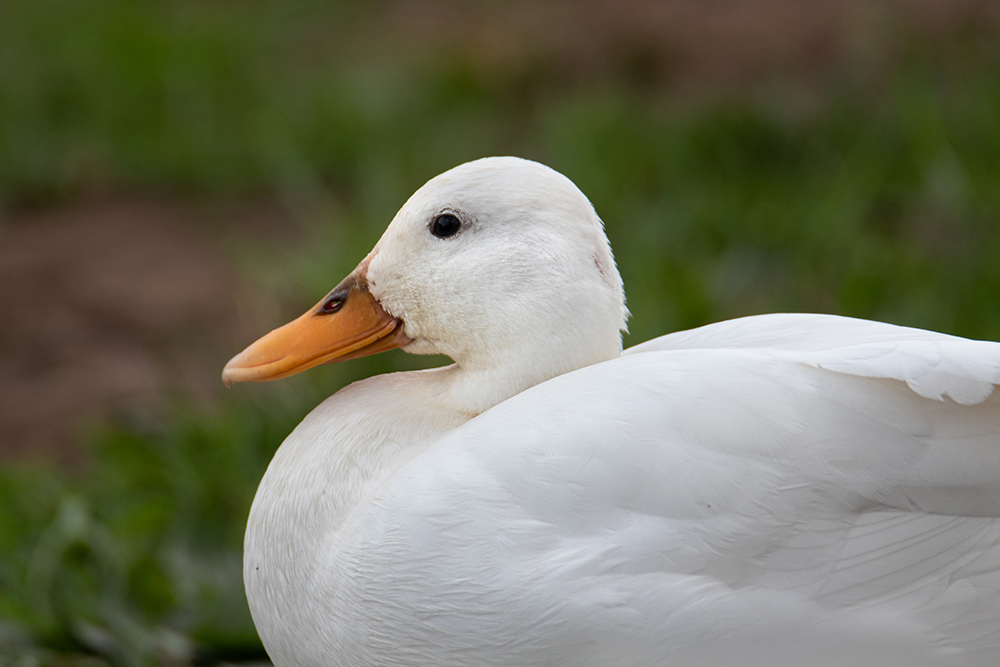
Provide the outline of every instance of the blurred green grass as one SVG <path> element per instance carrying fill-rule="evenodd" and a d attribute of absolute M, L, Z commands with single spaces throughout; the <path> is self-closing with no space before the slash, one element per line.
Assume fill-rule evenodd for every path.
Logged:
<path fill-rule="evenodd" d="M 311 305 L 361 259 L 410 192 L 441 170 L 483 155 L 514 154 L 537 159 L 567 174 L 589 195 L 607 224 L 633 312 L 627 346 L 665 332 L 768 310 L 834 312 L 983 338 L 1000 339 L 1000 59 L 996 28 L 976 28 L 935 45 L 903 44 L 895 64 L 880 73 L 843 65 L 816 81 L 709 94 L 686 94 L 611 70 L 593 77 L 568 77 L 556 64 L 529 58 L 497 67 L 443 39 L 405 60 L 380 57 L 358 28 L 368 12 L 361 3 L 145 3 L 120 0 L 19 0 L 0 4 L 0 207 L 41 206 L 98 192 L 154 192 L 185 197 L 272 194 L 301 212 L 305 241 L 259 266 L 265 248 L 240 248 L 248 279 L 275 286 L 291 313 Z M 0 665 L 75 664 L 146 665 L 263 658 L 243 597 L 240 567 L 242 531 L 256 485 L 275 447 L 309 408 L 347 382 L 371 374 L 441 362 L 394 354 L 328 367 L 274 386 L 241 388 L 212 410 L 180 400 L 157 419 L 128 415 L 89 435 L 93 462 L 77 476 L 40 467 L 7 467 L 0 475 Z"/>

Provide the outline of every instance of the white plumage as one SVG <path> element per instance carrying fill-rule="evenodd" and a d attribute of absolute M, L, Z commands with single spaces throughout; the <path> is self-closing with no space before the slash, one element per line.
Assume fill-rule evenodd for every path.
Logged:
<path fill-rule="evenodd" d="M 463 165 L 427 183 L 402 209 L 359 272 L 382 309 L 405 325 L 405 350 L 449 354 L 457 364 L 441 369 L 376 377 L 343 389 L 314 410 L 280 447 L 260 486 L 246 532 L 245 575 L 248 598 L 260 635 L 276 665 L 543 665 L 834 664 L 913 664 L 1000 664 L 1000 391 L 1000 344 L 827 315 L 768 315 L 734 320 L 658 338 L 621 353 L 620 332 L 625 314 L 621 285 L 600 221 L 585 198 L 566 178 L 540 165 L 512 158 L 492 158 Z M 451 238 L 435 237 L 430 226 L 441 213 L 458 216 L 463 228 Z"/>

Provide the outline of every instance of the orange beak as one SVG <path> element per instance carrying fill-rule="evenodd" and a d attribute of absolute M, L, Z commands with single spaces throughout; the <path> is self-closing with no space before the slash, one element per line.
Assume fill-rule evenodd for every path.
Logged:
<path fill-rule="evenodd" d="M 264 336 L 228 362 L 222 373 L 223 382 L 228 387 L 237 382 L 257 382 L 274 380 L 290 376 L 320 364 L 360 357 L 406 345 L 412 341 L 404 334 L 402 321 L 388 314 L 369 292 L 366 278 L 368 261 L 365 261 L 317 305 L 298 318 Z"/>

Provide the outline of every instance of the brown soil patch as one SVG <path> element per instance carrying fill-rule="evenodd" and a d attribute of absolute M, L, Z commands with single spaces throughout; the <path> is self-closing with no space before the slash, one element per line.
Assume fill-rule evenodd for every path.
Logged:
<path fill-rule="evenodd" d="M 244 291 L 221 246 L 220 230 L 249 226 L 259 228 L 290 227 L 289 216 L 277 206 L 252 204 L 198 205 L 151 201 L 114 201 L 11 216 L 0 228 L 0 457 L 44 457 L 72 463 L 81 458 L 75 439 L 80 428 L 123 406 L 148 407 L 172 393 L 210 402 L 222 387 L 217 374 L 238 345 L 250 338 L 247 310 L 238 308 L 237 295 Z"/>

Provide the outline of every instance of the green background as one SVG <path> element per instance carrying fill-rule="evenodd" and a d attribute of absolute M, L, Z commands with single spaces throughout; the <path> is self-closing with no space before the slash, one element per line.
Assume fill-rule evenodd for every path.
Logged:
<path fill-rule="evenodd" d="M 943 29 L 909 19 L 905 8 L 849 24 L 830 52 L 805 65 L 770 60 L 751 73 L 705 71 L 676 55 L 659 53 L 660 41 L 622 39 L 589 50 L 550 44 L 508 18 L 498 43 L 480 39 L 505 6 L 416 3 L 402 19 L 387 18 L 393 5 L 304 2 L 171 2 L 11 0 L 0 5 L 0 209 L 6 216 L 133 194 L 189 201 L 217 198 L 278 201 L 294 220 L 293 242 L 275 246 L 220 226 L 228 256 L 246 284 L 277 303 L 259 334 L 314 303 L 363 257 L 406 197 L 432 175 L 484 155 L 515 154 L 544 162 L 575 180 L 605 220 L 633 312 L 625 345 L 721 319 L 772 311 L 826 312 L 881 320 L 977 338 L 1000 339 L 1000 38 L 996 14 L 974 14 Z M 443 363 L 397 352 L 317 370 L 275 385 L 240 387 L 207 404 L 186 395 L 166 396 L 150 419 L 110 418 L 80 434 L 87 462 L 76 468 L 44 461 L 4 460 L 0 480 L 0 665 L 185 664 L 265 660 L 243 597 L 240 567 L 242 532 L 255 487 L 274 449 L 309 408 L 346 383 L 373 373 Z M 575 12 L 573 5 L 557 5 L 543 19 L 557 25 Z M 428 29 L 407 20 L 426 10 L 437 17 Z M 217 369 L 238 347 L 217 350 Z M 463 34 L 471 21 L 481 32 Z"/>

